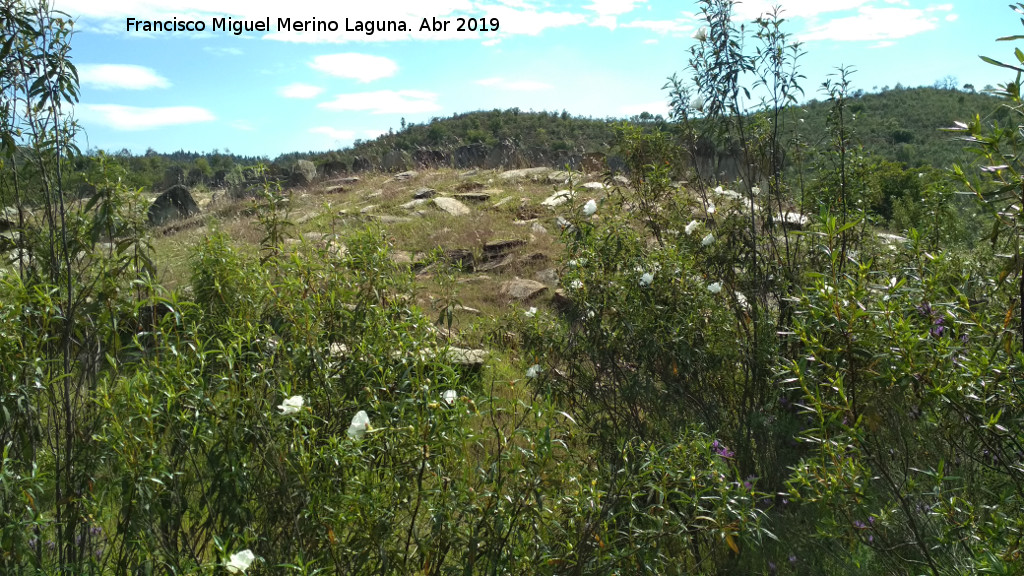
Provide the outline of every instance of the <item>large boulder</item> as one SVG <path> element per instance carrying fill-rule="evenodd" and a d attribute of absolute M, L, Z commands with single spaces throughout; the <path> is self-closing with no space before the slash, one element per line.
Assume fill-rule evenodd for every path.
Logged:
<path fill-rule="evenodd" d="M 148 220 L 150 225 L 159 226 L 174 220 L 189 217 L 200 212 L 200 208 L 186 187 L 181 185 L 175 185 L 158 196 L 148 210 Z"/>
<path fill-rule="evenodd" d="M 315 164 L 308 160 L 301 159 L 297 161 L 292 173 L 292 182 L 297 185 L 303 186 L 307 186 L 313 183 L 316 177 L 317 173 Z"/>

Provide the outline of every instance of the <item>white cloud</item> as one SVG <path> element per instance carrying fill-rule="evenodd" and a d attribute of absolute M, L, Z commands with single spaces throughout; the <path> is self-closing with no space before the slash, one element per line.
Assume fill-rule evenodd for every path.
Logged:
<path fill-rule="evenodd" d="M 170 81 L 156 73 L 153 69 L 144 66 L 115 64 L 81 64 L 77 66 L 81 84 L 104 90 L 116 89 L 143 90 L 153 88 L 167 88 L 171 86 Z"/>
<path fill-rule="evenodd" d="M 345 130 L 333 128 L 334 127 L 321 126 L 309 130 L 310 133 L 318 134 L 322 134 L 332 141 L 340 141 L 345 142 L 352 141 L 355 137 L 355 132 L 351 130 Z"/>
<path fill-rule="evenodd" d="M 255 126 L 251 122 L 244 120 L 238 120 L 229 124 L 234 128 L 244 131 L 255 131 Z"/>
<path fill-rule="evenodd" d="M 676 36 L 689 35 L 695 28 L 694 24 L 679 20 L 639 20 L 628 23 L 620 24 L 624 28 L 635 28 L 646 29 L 661 35 L 671 34 Z"/>
<path fill-rule="evenodd" d="M 323 92 L 323 88 L 305 84 L 295 83 L 279 89 L 278 93 L 285 98 L 302 99 L 309 99 L 314 98 Z"/>
<path fill-rule="evenodd" d="M 498 38 L 494 38 L 482 42 L 481 44 L 484 46 L 493 46 L 499 44 L 502 40 Z"/>
<path fill-rule="evenodd" d="M 244 52 L 238 48 L 228 47 L 217 47 L 207 46 L 202 49 L 209 53 L 219 56 L 239 56 L 244 54 Z"/>
<path fill-rule="evenodd" d="M 482 86 L 492 87 L 507 91 L 541 91 L 551 89 L 551 85 L 539 81 L 523 80 L 515 81 L 497 77 L 477 80 L 475 83 Z"/>
<path fill-rule="evenodd" d="M 310 66 L 315 69 L 337 77 L 350 78 L 365 83 L 375 80 L 392 76 L 397 72 L 398 66 L 395 62 L 385 57 L 354 53 L 342 53 L 340 54 L 322 55 L 314 58 Z"/>
<path fill-rule="evenodd" d="M 430 92 L 414 90 L 383 90 L 379 91 L 356 93 L 338 95 L 334 100 L 319 104 L 318 108 L 343 111 L 365 111 L 377 114 L 412 114 L 438 111 L 442 108 L 436 103 L 438 94 Z"/>
<path fill-rule="evenodd" d="M 643 44 L 648 45 L 658 44 L 659 41 L 656 39 L 648 39 L 643 42 Z"/>
<path fill-rule="evenodd" d="M 107 104 L 81 104 L 78 109 L 83 121 L 87 125 L 91 122 L 109 127 L 119 131 L 139 131 L 176 125 L 197 123 L 215 120 L 214 114 L 203 108 L 187 106 L 145 108 L 141 107 Z"/>
<path fill-rule="evenodd" d="M 591 0 L 590 4 L 584 6 L 584 9 L 590 10 L 596 13 L 596 19 L 590 24 L 593 26 L 603 26 L 613 30 L 617 27 L 617 17 L 632 12 L 638 4 L 644 3 L 647 0 Z"/>
<path fill-rule="evenodd" d="M 880 41 L 904 38 L 935 29 L 937 25 L 937 18 L 925 15 L 925 11 L 917 9 L 864 7 L 859 10 L 856 16 L 836 18 L 801 35 L 800 41 L 826 40 L 839 41 Z"/>
<path fill-rule="evenodd" d="M 735 15 L 738 20 L 753 20 L 765 13 L 770 13 L 775 5 L 781 5 L 781 16 L 785 18 L 801 17 L 806 18 L 811 18 L 824 14 L 855 9 L 868 4 L 871 0 L 830 0 L 826 1 L 818 0 L 748 0 L 735 5 Z"/>
<path fill-rule="evenodd" d="M 959 19 L 959 15 L 957 14 L 947 14 L 949 15 L 945 16 L 945 20 L 948 22 L 954 22 Z"/>

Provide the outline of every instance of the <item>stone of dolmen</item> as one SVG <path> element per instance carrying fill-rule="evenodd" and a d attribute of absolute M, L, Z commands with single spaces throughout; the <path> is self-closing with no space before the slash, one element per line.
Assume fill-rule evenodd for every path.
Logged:
<path fill-rule="evenodd" d="M 148 220 L 150 225 L 159 226 L 174 220 L 186 218 L 199 213 L 200 208 L 186 187 L 182 185 L 175 185 L 158 196 L 148 210 Z"/>

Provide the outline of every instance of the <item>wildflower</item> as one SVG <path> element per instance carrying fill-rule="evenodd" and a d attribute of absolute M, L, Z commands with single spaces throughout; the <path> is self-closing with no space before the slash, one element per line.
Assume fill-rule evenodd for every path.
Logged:
<path fill-rule="evenodd" d="M 714 243 L 715 239 L 712 233 L 709 233 L 703 238 L 702 243 L 703 247 L 707 247 Z"/>
<path fill-rule="evenodd" d="M 705 42 L 707 39 L 707 26 L 702 26 L 693 33 L 692 38 L 697 40 L 699 42 Z"/>
<path fill-rule="evenodd" d="M 724 459 L 729 459 L 733 457 L 734 453 L 730 450 L 723 444 L 716 440 L 712 443 L 711 447 L 715 452 L 718 456 Z"/>
<path fill-rule="evenodd" d="M 577 279 L 575 279 L 570 285 L 570 287 L 576 290 L 579 290 L 583 288 L 583 284 L 581 280 Z"/>
<path fill-rule="evenodd" d="M 714 282 L 707 286 L 708 291 L 714 294 L 718 294 L 722 291 L 722 286 L 720 282 Z"/>
<path fill-rule="evenodd" d="M 692 234 L 699 225 L 700 223 L 696 220 L 691 220 L 691 222 L 687 224 L 685 228 L 685 232 L 688 236 Z"/>
<path fill-rule="evenodd" d="M 753 186 L 755 187 L 752 187 L 751 192 L 753 196 L 757 196 L 761 193 L 761 189 L 757 186 Z"/>
<path fill-rule="evenodd" d="M 538 364 L 534 364 L 528 369 L 526 373 L 526 377 L 530 379 L 534 379 L 538 377 L 539 373 L 541 372 L 541 368 Z"/>
<path fill-rule="evenodd" d="M 641 277 L 639 281 L 639 285 L 643 287 L 648 286 L 653 282 L 654 277 L 652 273 L 646 271 Z"/>
<path fill-rule="evenodd" d="M 231 555 L 229 560 L 226 565 L 226 568 L 229 573 L 236 574 L 244 574 L 245 572 L 254 561 L 255 557 L 251 550 L 247 549 Z"/>
<path fill-rule="evenodd" d="M 445 403 L 450 406 L 454 405 L 454 404 L 458 398 L 458 395 L 456 391 L 452 389 L 448 389 L 443 393 L 442 397 Z"/>
<path fill-rule="evenodd" d="M 597 209 L 597 205 L 595 200 L 591 199 L 584 205 L 583 210 L 583 214 L 588 217 L 593 216 Z"/>
<path fill-rule="evenodd" d="M 695 110 L 703 112 L 705 104 L 704 99 L 700 95 L 696 95 L 691 99 L 690 106 Z"/>
<path fill-rule="evenodd" d="M 709 202 L 709 204 L 706 211 L 708 215 L 713 215 L 716 211 L 716 206 L 712 203 Z"/>
<path fill-rule="evenodd" d="M 715 193 L 719 194 L 723 194 L 724 192 L 723 186 L 719 185 L 714 190 Z"/>
<path fill-rule="evenodd" d="M 367 414 L 365 411 L 359 410 L 353 418 L 347 433 L 348 433 L 349 437 L 355 440 L 359 440 L 363 438 L 366 432 L 372 428 Z"/>
<path fill-rule="evenodd" d="M 282 404 L 277 407 L 281 412 L 282 415 L 288 415 L 298 413 L 302 408 L 304 404 L 304 398 L 300 395 L 296 395 L 284 400 Z"/>
<path fill-rule="evenodd" d="M 537 308 L 535 307 L 530 307 L 527 311 L 523 312 L 526 317 L 533 317 L 535 316 L 537 312 Z"/>

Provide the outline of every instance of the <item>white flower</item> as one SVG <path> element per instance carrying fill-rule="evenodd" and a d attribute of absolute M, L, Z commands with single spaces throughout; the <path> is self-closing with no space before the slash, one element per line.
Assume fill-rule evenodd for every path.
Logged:
<path fill-rule="evenodd" d="M 357 440 L 362 439 L 367 431 L 371 429 L 370 422 L 367 414 L 365 411 L 359 410 L 353 418 L 350 426 L 347 432 L 350 438 Z"/>
<path fill-rule="evenodd" d="M 708 291 L 713 294 L 717 294 L 721 292 L 722 286 L 720 282 L 714 282 L 707 286 Z"/>
<path fill-rule="evenodd" d="M 710 201 L 706 211 L 708 215 L 713 215 L 716 211 L 716 207 L 713 202 L 712 204 Z"/>
<path fill-rule="evenodd" d="M 537 308 L 535 307 L 531 307 L 526 311 L 525 310 L 524 315 L 528 317 L 533 317 L 535 316 L 537 312 Z"/>
<path fill-rule="evenodd" d="M 649 272 L 645 272 L 641 277 L 639 281 L 639 285 L 643 287 L 648 286 L 653 282 L 654 275 Z"/>
<path fill-rule="evenodd" d="M 702 240 L 702 245 L 705 247 L 709 246 L 714 243 L 715 239 L 712 233 L 708 233 Z"/>
<path fill-rule="evenodd" d="M 700 224 L 697 220 L 692 220 L 685 228 L 685 232 L 688 236 L 692 234 Z"/>
<path fill-rule="evenodd" d="M 284 400 L 282 404 L 277 407 L 281 412 L 282 415 L 288 415 L 298 413 L 302 408 L 304 404 L 304 398 L 300 395 L 296 395 Z"/>
<path fill-rule="evenodd" d="M 583 288 L 583 284 L 581 280 L 577 279 L 575 279 L 570 285 L 571 289 L 579 290 Z"/>
<path fill-rule="evenodd" d="M 236 574 L 243 574 L 255 560 L 255 556 L 251 550 L 247 549 L 231 555 L 229 560 L 226 565 L 226 568 L 229 573 Z"/>
<path fill-rule="evenodd" d="M 450 406 L 454 405 L 454 404 L 458 398 L 458 394 L 454 389 L 449 389 L 443 393 L 442 397 L 445 403 Z"/>
<path fill-rule="evenodd" d="M 719 185 L 714 190 L 715 193 L 719 194 L 723 194 L 724 192 L 723 186 Z"/>
<path fill-rule="evenodd" d="M 539 364 L 534 364 L 527 370 L 526 375 L 527 378 L 533 379 L 537 378 L 540 372 L 541 372 L 541 368 Z"/>
<path fill-rule="evenodd" d="M 596 204 L 595 200 L 591 199 L 584 205 L 583 210 L 583 214 L 588 217 L 592 216 L 596 212 L 597 208 L 597 204 Z"/>
<path fill-rule="evenodd" d="M 757 186 L 753 186 L 755 187 L 752 187 L 751 192 L 753 196 L 757 196 L 761 193 L 761 189 Z"/>
<path fill-rule="evenodd" d="M 707 39 L 707 26 L 702 26 L 696 30 L 692 36 L 692 38 L 700 42 L 705 42 Z"/>
<path fill-rule="evenodd" d="M 700 95 L 696 95 L 691 99 L 690 106 L 695 110 L 703 112 L 705 104 L 704 99 Z"/>

